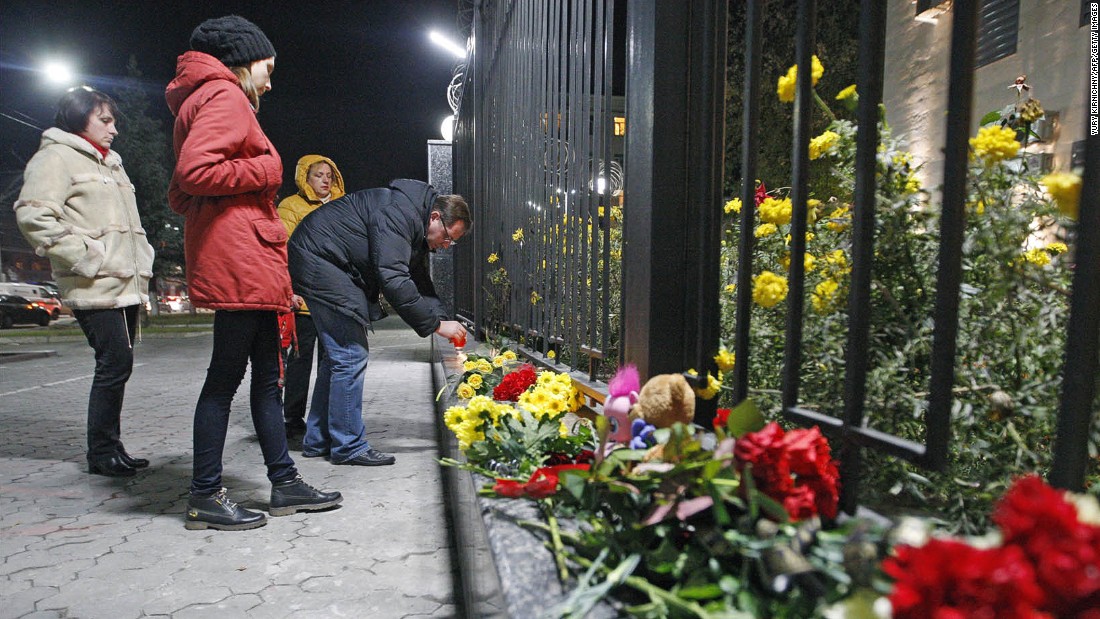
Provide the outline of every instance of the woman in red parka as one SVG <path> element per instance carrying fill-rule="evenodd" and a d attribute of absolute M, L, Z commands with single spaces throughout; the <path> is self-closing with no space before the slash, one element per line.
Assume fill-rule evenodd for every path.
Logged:
<path fill-rule="evenodd" d="M 293 295 L 287 269 L 286 234 L 273 202 L 282 177 L 281 159 L 255 119 L 260 96 L 270 89 L 276 54 L 270 41 L 256 25 L 241 17 L 232 15 L 205 21 L 191 33 L 191 50 L 178 57 L 176 76 L 166 89 L 167 103 L 175 116 L 174 145 L 177 160 L 169 190 L 170 207 L 185 217 L 186 273 L 192 305 L 215 310 L 213 350 L 209 370 L 195 409 L 193 474 L 186 518 L 186 529 L 248 530 L 266 524 L 265 514 L 244 509 L 229 499 L 221 486 L 222 460 L 231 403 L 250 361 L 252 365 L 250 396 L 251 414 L 272 486 L 269 512 L 274 516 L 331 508 L 343 500 L 339 492 L 321 492 L 303 482 L 288 452 L 283 422 L 279 380 L 281 363 L 278 314 L 290 312 Z"/>

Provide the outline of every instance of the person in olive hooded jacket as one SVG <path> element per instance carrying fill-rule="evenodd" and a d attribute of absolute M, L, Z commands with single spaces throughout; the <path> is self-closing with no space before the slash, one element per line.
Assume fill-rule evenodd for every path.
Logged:
<path fill-rule="evenodd" d="M 305 429 L 306 406 L 317 335 L 313 320 L 307 306 L 304 302 L 295 312 L 297 352 L 288 359 L 286 369 L 284 399 L 284 418 L 288 441 L 292 449 L 300 446 Z M 307 215 L 322 205 L 345 195 L 344 181 L 335 163 L 329 158 L 311 153 L 300 158 L 295 169 L 295 181 L 299 191 L 279 202 L 278 213 L 288 233 L 292 235 L 299 222 Z"/>
<path fill-rule="evenodd" d="M 213 344 L 210 366 L 195 409 L 193 473 L 185 525 L 188 529 L 244 530 L 264 525 L 264 514 L 239 507 L 222 488 L 222 460 L 231 402 L 251 363 L 250 399 L 252 418 L 272 486 L 269 511 L 273 517 L 333 507 L 343 500 L 339 492 L 320 492 L 303 481 L 288 453 L 278 381 L 282 365 L 277 314 L 290 312 L 293 301 L 286 256 L 287 233 L 276 213 L 274 198 L 281 183 L 282 167 L 280 157 L 256 119 L 260 96 L 270 90 L 276 50 L 256 25 L 236 15 L 206 20 L 191 33 L 191 50 L 178 57 L 176 75 L 166 90 L 166 99 L 175 119 L 173 134 L 176 162 L 169 188 L 169 206 L 185 217 L 184 245 L 189 293 L 194 306 L 215 310 Z"/>
<path fill-rule="evenodd" d="M 379 302 L 379 293 L 422 338 L 435 333 L 449 339 L 465 338 L 466 330 L 460 323 L 450 320 L 432 285 L 428 268 L 428 252 L 454 245 L 473 226 L 468 205 L 459 195 L 441 195 L 425 182 L 402 179 L 392 181 L 389 187 L 357 191 L 312 212 L 297 226 L 288 246 L 290 272 L 296 292 L 308 301 L 325 354 L 321 356 L 301 454 L 306 457 L 328 457 L 332 463 L 370 466 L 394 464 L 395 458 L 372 448 L 366 438 L 362 415 L 363 380 L 368 358 L 367 327 L 386 315 Z"/>

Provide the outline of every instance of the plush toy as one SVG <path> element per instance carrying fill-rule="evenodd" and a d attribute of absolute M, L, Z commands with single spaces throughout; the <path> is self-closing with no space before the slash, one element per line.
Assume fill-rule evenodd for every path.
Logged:
<path fill-rule="evenodd" d="M 661 374 L 649 379 L 638 394 L 637 401 L 633 409 L 633 415 L 658 428 L 666 428 L 677 422 L 690 424 L 694 417 L 695 393 L 685 378 L 680 374 Z"/>
<path fill-rule="evenodd" d="M 640 387 L 640 378 L 636 366 L 631 364 L 619 368 L 615 375 L 608 384 L 608 399 L 604 406 L 604 414 L 608 420 L 610 428 L 608 439 L 620 443 L 628 443 L 632 440 L 631 424 L 629 420 L 629 416 L 631 409 L 637 401 Z"/>

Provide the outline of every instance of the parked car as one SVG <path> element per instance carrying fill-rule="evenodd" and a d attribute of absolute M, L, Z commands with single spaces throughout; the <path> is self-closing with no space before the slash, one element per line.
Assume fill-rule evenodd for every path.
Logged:
<path fill-rule="evenodd" d="M 51 319 L 58 319 L 65 310 L 55 289 L 44 284 L 36 284 L 16 282 L 1 282 L 0 287 L 0 294 L 14 295 L 23 297 L 39 305 L 49 313 Z"/>
<path fill-rule="evenodd" d="M 36 324 L 40 326 L 49 326 L 51 316 L 48 309 L 24 297 L 13 295 L 0 295 L 0 328 L 6 329 L 11 327 L 15 324 Z"/>

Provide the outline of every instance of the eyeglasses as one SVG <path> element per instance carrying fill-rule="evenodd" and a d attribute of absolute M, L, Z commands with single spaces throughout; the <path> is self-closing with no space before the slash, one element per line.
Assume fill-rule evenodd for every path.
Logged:
<path fill-rule="evenodd" d="M 457 245 L 457 241 L 451 238 L 447 229 L 446 225 L 442 225 L 444 240 L 447 244 L 447 247 L 452 247 Z M 442 224 L 442 220 L 439 222 Z"/>

